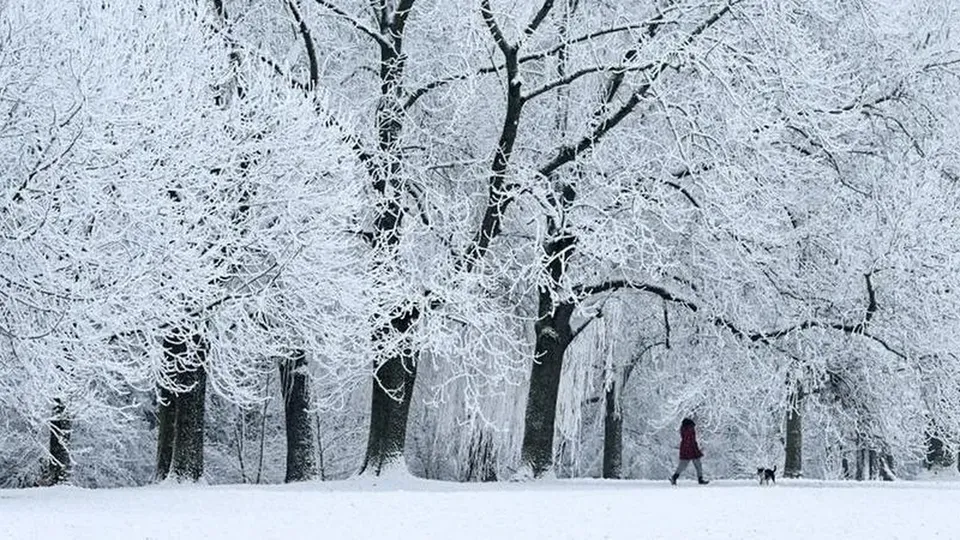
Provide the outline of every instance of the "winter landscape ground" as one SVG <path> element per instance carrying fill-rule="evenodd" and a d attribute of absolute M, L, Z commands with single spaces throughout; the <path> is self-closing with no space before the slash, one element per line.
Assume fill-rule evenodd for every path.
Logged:
<path fill-rule="evenodd" d="M 90 490 L 66 487 L 0 491 L 0 538 L 11 539 L 272 539 L 318 538 L 339 539 L 382 538 L 493 539 L 516 538 L 585 539 L 817 539 L 958 538 L 960 531 L 954 515 L 960 506 L 960 481 L 930 482 L 861 483 L 781 480 L 776 487 L 760 487 L 748 480 L 718 480 L 703 488 L 688 480 L 673 488 L 665 481 L 550 480 L 530 483 L 456 484 L 405 478 L 383 479 L 362 478 L 338 482 L 308 483 L 291 486 L 159 486 L 132 489 Z"/>

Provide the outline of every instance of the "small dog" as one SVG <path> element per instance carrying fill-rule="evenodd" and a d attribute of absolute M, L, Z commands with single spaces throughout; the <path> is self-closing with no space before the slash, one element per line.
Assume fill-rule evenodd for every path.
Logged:
<path fill-rule="evenodd" d="M 776 466 L 772 469 L 760 467 L 757 468 L 757 474 L 759 481 L 760 485 L 772 483 L 774 484 L 776 483 L 775 476 L 777 468 Z"/>

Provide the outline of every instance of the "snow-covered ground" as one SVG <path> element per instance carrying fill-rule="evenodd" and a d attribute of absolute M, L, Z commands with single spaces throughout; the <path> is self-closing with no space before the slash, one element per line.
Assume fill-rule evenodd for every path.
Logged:
<path fill-rule="evenodd" d="M 354 539 L 379 538 L 492 539 L 516 538 L 571 539 L 817 539 L 960 538 L 960 482 L 851 483 L 782 480 L 776 487 L 760 487 L 749 481 L 716 481 L 703 488 L 688 480 L 673 488 L 665 481 L 558 481 L 469 485 L 423 481 L 409 478 L 378 480 L 362 478 L 347 481 L 284 486 L 158 486 L 135 489 L 89 490 L 68 487 L 0 491 L 0 539 L 124 539 Z"/>

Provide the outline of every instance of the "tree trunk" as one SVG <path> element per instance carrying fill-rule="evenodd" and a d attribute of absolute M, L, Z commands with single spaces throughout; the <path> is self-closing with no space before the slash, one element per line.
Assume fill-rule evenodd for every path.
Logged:
<path fill-rule="evenodd" d="M 172 460 L 175 431 L 176 407 L 176 395 L 170 390 L 163 388 L 158 388 L 157 420 L 158 438 L 156 468 L 155 478 L 158 482 L 166 479 L 169 473 Z"/>
<path fill-rule="evenodd" d="M 790 394 L 786 418 L 785 463 L 783 476 L 787 478 L 800 478 L 802 474 L 802 417 L 803 399 L 802 392 L 799 388 Z"/>
<path fill-rule="evenodd" d="M 940 437 L 932 433 L 928 433 L 926 442 L 927 449 L 924 461 L 924 466 L 927 470 L 943 467 L 949 467 L 953 462 L 953 455 Z"/>
<path fill-rule="evenodd" d="M 894 472 L 894 464 L 892 455 L 885 453 L 881 453 L 879 457 L 879 469 L 878 471 L 880 479 L 884 481 L 892 481 L 896 480 L 896 476 Z"/>
<path fill-rule="evenodd" d="M 310 391 L 305 370 L 307 363 L 304 350 L 294 351 L 293 357 L 283 359 L 279 364 L 282 394 L 284 402 L 286 437 L 287 446 L 285 483 L 315 479 L 317 474 L 316 451 L 314 444 L 314 435 L 309 411 L 310 403 Z"/>
<path fill-rule="evenodd" d="M 170 333 L 163 341 L 165 362 L 168 369 L 173 371 L 178 389 L 186 389 L 180 393 L 160 388 L 161 401 L 158 405 L 158 434 L 156 479 L 161 481 L 171 474 L 177 480 L 197 481 L 203 476 L 203 451 L 206 373 L 203 365 L 207 348 L 201 336 L 178 329 Z"/>
<path fill-rule="evenodd" d="M 374 189 L 380 198 L 373 224 L 375 234 L 371 238 L 371 248 L 383 251 L 386 262 L 395 258 L 404 218 L 401 137 L 405 115 L 402 104 L 404 94 L 403 81 L 406 59 L 402 49 L 406 21 L 412 10 L 412 2 L 403 2 L 394 10 L 386 3 L 381 3 L 378 14 L 380 30 L 390 41 L 380 44 L 379 63 L 380 95 L 375 115 L 379 154 L 375 157 L 366 159 L 365 164 Z M 371 415 L 367 449 L 360 473 L 379 475 L 386 469 L 403 461 L 407 421 L 416 375 L 417 351 L 408 349 L 386 359 L 376 369 L 372 382 Z M 393 315 L 391 321 L 372 336 L 374 344 L 391 341 L 407 331 L 420 314 L 417 310 L 410 310 Z"/>
<path fill-rule="evenodd" d="M 470 449 L 468 460 L 467 469 L 463 480 L 469 482 L 497 482 L 496 461 L 495 453 L 493 447 L 493 440 L 486 430 L 479 428 L 474 428 L 480 432 L 475 434 L 470 443 Z"/>
<path fill-rule="evenodd" d="M 410 349 L 405 350 L 381 364 L 374 375 L 372 396 L 371 413 L 367 452 L 360 472 L 378 475 L 391 466 L 403 463 L 407 422 L 416 374 L 416 353 Z M 418 312 L 409 312 L 392 320 L 390 332 L 405 333 L 418 317 Z"/>
<path fill-rule="evenodd" d="M 573 304 L 565 303 L 553 309 L 551 294 L 542 290 L 539 294 L 539 318 L 535 325 L 536 334 L 535 357 L 532 369 L 525 415 L 525 427 L 521 454 L 523 463 L 529 467 L 534 477 L 540 477 L 553 466 L 553 445 L 558 393 L 564 354 L 572 339 L 570 320 L 573 310 Z"/>
<path fill-rule="evenodd" d="M 49 450 L 51 458 L 45 472 L 45 485 L 55 485 L 64 483 L 68 481 L 71 468 L 71 460 L 68 447 L 70 439 L 72 424 L 63 401 L 58 398 L 54 400 L 53 418 L 50 424 Z"/>
<path fill-rule="evenodd" d="M 618 397 L 614 381 L 605 392 L 604 442 L 603 451 L 602 478 L 622 479 L 622 418 L 617 401 Z"/>
<path fill-rule="evenodd" d="M 321 424 L 319 414 L 315 412 L 314 417 L 317 441 L 317 452 L 318 472 L 321 481 L 326 481 L 326 476 L 324 460 L 324 446 L 322 436 L 323 431 L 321 428 Z"/>
<path fill-rule="evenodd" d="M 880 468 L 880 456 L 876 450 L 870 450 L 870 479 L 873 480 L 879 479 L 881 475 Z"/>
<path fill-rule="evenodd" d="M 183 386 L 189 386 L 190 390 L 178 395 L 176 400 L 175 433 L 171 466 L 171 472 L 177 480 L 197 481 L 202 477 L 204 464 L 203 455 L 205 399 L 206 373 L 203 367 L 198 367 L 192 370 L 180 373 L 178 378 Z"/>
<path fill-rule="evenodd" d="M 377 371 L 373 384 L 370 426 L 366 456 L 361 472 L 379 475 L 386 468 L 403 461 L 407 421 L 416 373 L 415 363 L 412 358 L 401 356 L 388 359 Z"/>

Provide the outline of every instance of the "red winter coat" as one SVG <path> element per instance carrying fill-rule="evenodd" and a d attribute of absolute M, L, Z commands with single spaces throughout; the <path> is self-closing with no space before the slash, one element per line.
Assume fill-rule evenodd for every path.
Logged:
<path fill-rule="evenodd" d="M 679 458 L 682 460 L 687 460 L 698 459 L 703 455 L 699 448 L 696 439 L 695 427 L 691 425 L 681 427 L 681 436 L 680 453 Z"/>

